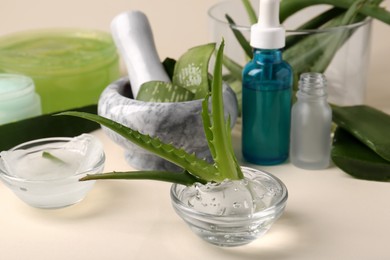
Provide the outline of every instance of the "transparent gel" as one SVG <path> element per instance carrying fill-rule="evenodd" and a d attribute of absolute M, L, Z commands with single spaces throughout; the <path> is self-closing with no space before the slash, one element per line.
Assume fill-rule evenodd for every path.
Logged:
<path fill-rule="evenodd" d="M 76 203 L 83 199 L 88 191 L 92 188 L 94 181 L 83 182 L 79 182 L 79 179 L 87 174 L 91 174 L 101 172 L 104 166 L 104 157 L 103 148 L 100 142 L 92 136 L 87 134 L 82 135 L 74 138 L 49 138 L 37 140 L 25 143 L 7 151 L 0 152 L 0 175 L 5 184 L 21 199 L 31 206 L 41 208 L 59 208 L 71 205 Z"/>
<path fill-rule="evenodd" d="M 220 246 L 229 247 L 243 245 L 251 242 L 265 234 L 278 217 L 283 213 L 287 199 L 287 190 L 284 184 L 275 177 L 267 173 L 257 170 L 245 167 L 241 167 L 246 179 L 235 181 L 227 180 L 221 183 L 196 184 L 192 186 L 186 186 L 174 184 L 171 189 L 171 193 L 172 203 L 177 213 L 182 217 L 196 235 L 209 243 Z"/>

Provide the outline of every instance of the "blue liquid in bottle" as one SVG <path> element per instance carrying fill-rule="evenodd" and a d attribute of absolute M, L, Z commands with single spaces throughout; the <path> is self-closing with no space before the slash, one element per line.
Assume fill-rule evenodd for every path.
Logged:
<path fill-rule="evenodd" d="M 243 83 L 242 96 L 243 100 L 242 115 L 243 124 L 242 135 L 242 149 L 244 158 L 249 162 L 262 165 L 275 165 L 283 162 L 288 158 L 290 138 L 291 98 L 292 92 L 292 70 L 289 64 L 282 60 L 282 53 L 280 49 L 262 50 L 264 49 L 254 49 L 254 59 L 247 64 L 243 71 Z"/>

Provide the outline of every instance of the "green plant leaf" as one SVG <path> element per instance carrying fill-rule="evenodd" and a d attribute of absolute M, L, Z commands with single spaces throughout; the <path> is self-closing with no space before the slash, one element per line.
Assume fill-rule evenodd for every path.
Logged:
<path fill-rule="evenodd" d="M 64 165 L 68 164 L 66 162 L 59 158 L 46 151 L 43 151 L 42 153 L 42 157 L 46 159 L 50 160 L 58 164 Z"/>
<path fill-rule="evenodd" d="M 390 179 L 390 162 L 385 160 L 345 130 L 341 128 L 337 128 L 334 136 L 334 140 L 331 154 L 333 162 L 343 171 L 357 178 L 370 180 L 389 181 Z"/>
<path fill-rule="evenodd" d="M 174 70 L 176 62 L 176 60 L 171 58 L 166 58 L 162 63 L 163 66 L 165 71 L 166 71 L 171 81 L 172 81 L 173 77 Z"/>
<path fill-rule="evenodd" d="M 209 91 L 208 76 L 208 69 L 209 61 L 215 49 L 215 43 L 211 43 L 209 44 L 203 45 L 192 48 L 188 50 L 185 54 L 180 57 L 176 63 L 173 79 L 173 84 L 185 88 L 190 91 L 195 95 L 193 99 L 200 99 L 205 97 Z"/>
<path fill-rule="evenodd" d="M 340 8 L 331 8 L 308 21 L 303 24 L 295 29 L 295 31 L 306 30 L 310 30 L 319 28 L 331 20 L 345 12 L 345 10 Z M 308 36 L 304 34 L 291 34 L 293 35 L 288 35 L 286 38 L 286 45 L 284 49 L 286 50 L 297 43 L 301 40 L 306 38 Z"/>
<path fill-rule="evenodd" d="M 309 71 L 323 73 L 338 50 L 348 39 L 351 35 L 351 32 L 338 31 L 340 32 L 324 33 L 309 35 L 293 46 L 283 52 L 283 57 L 293 68 L 293 69 L 296 80 L 301 73 Z M 324 25 L 323 28 L 330 28 L 347 24 L 344 16 L 340 16 L 333 19 Z M 353 16 L 352 18 L 353 22 L 361 21 L 362 17 Z"/>
<path fill-rule="evenodd" d="M 137 131 L 120 124 L 112 120 L 96 115 L 86 113 L 72 112 L 65 112 L 58 115 L 66 115 L 84 118 L 100 124 L 114 131 L 128 140 L 146 150 L 181 167 L 197 178 L 202 180 L 219 182 L 224 180 L 219 174 L 218 169 L 204 160 L 197 158 L 194 154 L 190 154 L 179 148 L 177 148 L 170 144 L 163 143 L 160 139 L 151 137 L 149 135 L 145 135 Z"/>
<path fill-rule="evenodd" d="M 151 81 L 143 84 L 140 88 L 136 99 L 141 101 L 150 102 L 181 102 L 193 100 L 195 95 L 187 89 L 177 86 L 167 82 L 159 81 Z"/>
<path fill-rule="evenodd" d="M 346 130 L 371 149 L 385 160 L 390 161 L 390 116 L 378 110 L 368 106 L 362 105 L 357 106 L 341 107 L 332 106 L 333 116 L 333 121 L 340 127 Z"/>
<path fill-rule="evenodd" d="M 193 176 L 186 171 L 180 172 L 156 171 L 133 171 L 129 172 L 112 172 L 100 174 L 88 175 L 80 179 L 80 181 L 96 180 L 111 179 L 120 179 L 135 180 L 146 179 L 180 184 L 188 186 L 192 185 L 197 182 L 205 184 L 206 181 L 197 178 Z"/>
<path fill-rule="evenodd" d="M 243 177 L 240 167 L 237 166 L 237 161 L 234 154 L 233 148 L 228 140 L 230 136 L 227 131 L 225 122 L 223 105 L 222 86 L 222 69 L 223 55 L 224 43 L 223 40 L 217 52 L 213 76 L 211 99 L 212 107 L 212 115 L 211 117 L 212 125 L 210 129 L 213 134 L 213 138 L 211 141 L 216 155 L 214 158 L 217 168 L 221 176 L 233 180 L 242 179 Z"/>
<path fill-rule="evenodd" d="M 0 151 L 7 150 L 19 144 L 29 141 L 37 139 L 62 136 L 63 137 L 72 137 L 77 136 L 83 133 L 91 132 L 100 128 L 100 126 L 92 122 L 80 119 L 81 118 L 59 117 L 53 117 L 51 113 L 3 125 L 0 125 Z M 96 114 L 97 112 L 97 105 L 89 105 L 84 107 L 71 109 L 78 111 Z"/>
<path fill-rule="evenodd" d="M 252 48 L 247 40 L 244 35 L 240 31 L 236 29 L 236 24 L 232 18 L 227 14 L 225 16 L 228 21 L 230 27 L 237 40 L 244 51 L 248 57 L 252 59 L 253 57 L 253 52 Z"/>
<path fill-rule="evenodd" d="M 295 13 L 305 8 L 315 5 L 323 5 L 321 4 L 330 5 L 340 8 L 347 9 L 354 4 L 357 0 L 318 0 L 312 1 L 314 0 L 282 0 L 280 4 L 280 22 L 283 22 L 289 17 Z M 359 11 L 362 15 L 369 16 L 373 18 L 377 19 L 387 24 L 390 24 L 390 12 L 384 8 L 377 6 L 383 1 L 369 1 L 361 7 Z"/>
<path fill-rule="evenodd" d="M 256 23 L 258 18 L 254 9 L 249 0 L 242 0 L 242 2 L 248 15 L 249 20 L 251 24 L 255 24 Z"/>
<path fill-rule="evenodd" d="M 209 101 L 209 96 L 208 94 L 202 102 L 202 117 L 203 127 L 206 138 L 210 152 L 213 158 L 217 157 L 216 156 L 215 148 L 213 143 L 212 141 L 214 138 L 213 133 L 211 130 L 211 120 L 209 114 L 209 105 L 208 107 Z"/>

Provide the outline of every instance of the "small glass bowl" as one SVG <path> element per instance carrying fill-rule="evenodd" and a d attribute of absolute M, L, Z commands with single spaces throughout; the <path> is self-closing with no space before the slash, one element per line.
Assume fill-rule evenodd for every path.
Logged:
<path fill-rule="evenodd" d="M 288 192 L 286 187 L 279 179 L 268 173 L 258 170 L 246 167 L 242 167 L 245 179 L 241 181 L 230 182 L 225 183 L 223 188 L 219 185 L 214 184 L 186 186 L 177 184 L 173 184 L 171 188 L 171 198 L 173 207 L 179 216 L 187 223 L 194 233 L 207 242 L 218 246 L 227 247 L 241 246 L 247 244 L 264 235 L 283 212 L 288 198 Z M 237 193 L 242 192 L 240 186 L 236 186 L 237 183 L 243 183 L 250 187 L 250 191 L 242 193 L 242 198 L 237 198 Z"/>
<path fill-rule="evenodd" d="M 30 141 L 19 145 L 6 152 L 17 152 L 10 157 L 9 162 L 5 164 L 5 155 L 3 152 L 0 161 L 0 176 L 3 182 L 23 201 L 29 205 L 38 208 L 44 208 L 48 209 L 61 208 L 72 205 L 82 200 L 93 186 L 94 181 L 79 182 L 79 179 L 89 174 L 101 173 L 104 167 L 105 157 L 102 144 L 93 136 L 88 134 L 84 134 L 74 138 L 61 137 L 47 138 Z M 79 147 L 67 146 L 72 139 L 84 137 L 87 140 Z M 29 164 L 31 168 L 37 167 L 29 172 Z M 52 175 L 50 170 L 46 169 L 53 168 Z M 44 152 L 46 159 L 42 159 Z M 72 162 L 77 162 L 75 167 Z M 46 170 L 41 170 L 40 165 Z"/>

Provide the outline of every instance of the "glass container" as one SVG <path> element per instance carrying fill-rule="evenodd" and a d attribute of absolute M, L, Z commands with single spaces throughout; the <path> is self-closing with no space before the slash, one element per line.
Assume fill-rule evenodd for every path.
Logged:
<path fill-rule="evenodd" d="M 324 75 L 319 73 L 304 73 L 300 76 L 299 87 L 297 94 L 297 101 L 292 108 L 290 160 L 295 166 L 306 169 L 323 169 L 328 167 L 330 162 L 331 144 L 332 111 L 330 106 L 327 102 L 327 94 L 326 79 Z"/>
<path fill-rule="evenodd" d="M 0 125 L 3 124 L 12 122 L 39 115 L 41 114 L 41 104 L 39 95 L 35 91 L 34 81 L 30 78 L 22 75 L 12 74 L 0 74 Z"/>
<path fill-rule="evenodd" d="M 79 29 L 46 29 L 48 30 L 26 31 L 0 37 L 0 72 L 23 74 L 33 78 L 37 91 L 41 98 L 43 114 L 97 103 L 100 93 L 109 83 L 118 78 L 120 74 L 118 57 L 115 46 L 110 35 L 104 32 Z"/>
<path fill-rule="evenodd" d="M 272 175 L 262 171 L 245 167 L 241 167 L 246 179 L 239 181 L 226 181 L 220 184 L 208 184 L 204 185 L 198 184 L 187 186 L 177 184 L 173 184 L 171 188 L 171 199 L 173 207 L 177 213 L 188 225 L 194 233 L 207 242 L 218 246 L 227 247 L 241 246 L 249 243 L 262 236 L 269 230 L 271 226 L 282 214 L 285 208 L 288 196 L 287 188 L 279 179 Z"/>
<path fill-rule="evenodd" d="M 19 145 L 7 151 L 1 152 L 0 163 L 0 177 L 5 184 L 23 201 L 31 206 L 39 208 L 60 208 L 72 205 L 82 200 L 93 186 L 94 181 L 90 181 L 80 182 L 79 179 L 89 174 L 94 174 L 102 172 L 104 167 L 105 157 L 102 144 L 93 136 L 88 134 L 84 134 L 74 138 L 57 137 L 40 139 L 27 142 Z"/>
<path fill-rule="evenodd" d="M 294 35 L 302 38 L 311 37 L 314 42 L 312 46 L 317 46 L 325 44 L 324 39 L 339 38 L 346 35 L 350 35 L 348 39 L 337 51 L 324 73 L 328 81 L 328 99 L 330 103 L 341 105 L 355 105 L 364 103 L 368 71 L 371 36 L 371 19 L 367 19 L 363 21 L 345 26 L 334 27 L 327 29 L 299 30 L 294 29 L 312 17 L 313 15 L 322 11 L 320 7 L 314 9 L 310 8 L 302 13 L 300 12 L 290 18 L 284 23 L 287 37 Z M 226 14 L 232 17 L 236 24 L 233 28 L 239 31 L 248 39 L 250 35 L 250 23 L 244 7 L 241 0 L 224 0 L 211 7 L 208 12 L 210 24 L 209 30 L 211 39 L 216 42 L 220 41 L 222 37 L 225 39 L 225 54 L 234 61 L 243 66 L 249 61 L 245 54 L 232 32 L 232 30 L 225 17 Z M 258 0 L 251 0 L 256 12 L 258 9 Z M 239 87 L 237 93 L 241 95 Z M 290 63 L 292 66 L 294 71 L 294 65 Z"/>

